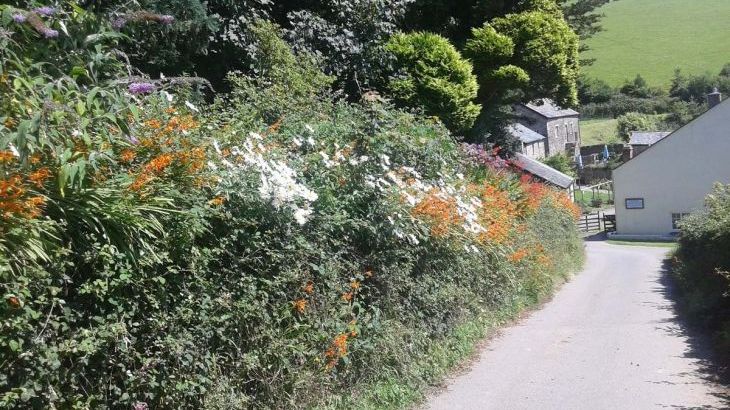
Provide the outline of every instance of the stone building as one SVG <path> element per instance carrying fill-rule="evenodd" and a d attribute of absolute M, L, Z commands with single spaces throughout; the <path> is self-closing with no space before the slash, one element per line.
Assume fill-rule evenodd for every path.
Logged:
<path fill-rule="evenodd" d="M 519 142 L 520 152 L 528 157 L 539 160 L 545 158 L 546 154 L 546 147 L 547 137 L 544 136 L 534 131 L 519 123 L 515 123 L 507 126 L 507 132 Z"/>
<path fill-rule="evenodd" d="M 572 158 L 579 152 L 580 142 L 579 113 L 571 109 L 564 109 L 556 105 L 552 100 L 542 99 L 531 103 L 515 105 L 514 109 L 519 118 L 517 122 L 546 138 L 544 145 L 546 158 L 563 152 Z"/>

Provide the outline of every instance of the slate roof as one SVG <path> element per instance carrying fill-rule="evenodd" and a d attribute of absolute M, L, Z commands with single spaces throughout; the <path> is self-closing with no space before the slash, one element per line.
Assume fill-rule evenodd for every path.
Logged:
<path fill-rule="evenodd" d="M 652 145 L 672 133 L 670 132 L 641 132 L 635 131 L 631 133 L 629 145 Z"/>
<path fill-rule="evenodd" d="M 572 116 L 579 116 L 578 112 L 572 109 L 563 109 L 550 99 L 545 98 L 525 104 L 524 106 L 537 113 L 547 118 L 556 118 Z"/>
<path fill-rule="evenodd" d="M 564 189 L 569 188 L 574 183 L 574 179 L 570 176 L 563 173 L 539 161 L 520 153 L 516 153 L 516 157 L 513 163 L 519 168 L 546 181 L 547 182 Z"/>
<path fill-rule="evenodd" d="M 530 129 L 522 124 L 518 123 L 515 123 L 507 126 L 507 131 L 514 137 L 518 139 L 522 142 L 526 144 L 532 143 L 538 141 L 545 139 L 546 137 Z"/>

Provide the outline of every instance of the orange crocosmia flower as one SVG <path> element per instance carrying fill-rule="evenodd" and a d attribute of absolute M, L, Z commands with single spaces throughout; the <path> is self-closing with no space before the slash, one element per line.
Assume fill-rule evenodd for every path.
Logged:
<path fill-rule="evenodd" d="M 133 150 L 129 149 L 125 149 L 120 153 L 120 157 L 121 161 L 128 163 L 132 162 L 136 157 L 136 153 Z"/>
<path fill-rule="evenodd" d="M 552 264 L 552 260 L 549 256 L 542 254 L 543 255 L 538 255 L 537 259 L 537 263 L 542 266 L 545 267 L 550 267 Z"/>
<path fill-rule="evenodd" d="M 15 160 L 15 156 L 11 151 L 3 150 L 4 151 L 0 151 L 0 163 L 7 163 L 11 162 Z"/>
<path fill-rule="evenodd" d="M 4 218 L 18 217 L 29 218 L 33 218 L 40 214 L 39 206 L 43 204 L 43 198 L 39 197 L 27 199 L 23 199 L 27 190 L 23 185 L 22 178 L 18 175 L 13 175 L 8 178 L 0 180 L 0 214 Z"/>
<path fill-rule="evenodd" d="M 138 191 L 142 189 L 148 182 L 152 180 L 152 178 L 150 175 L 143 173 L 136 177 L 134 182 L 128 188 L 134 191 Z"/>
<path fill-rule="evenodd" d="M 146 170 L 154 172 L 158 174 L 162 172 L 171 164 L 173 160 L 173 156 L 169 153 L 165 153 L 158 156 L 153 159 L 145 166 Z"/>
<path fill-rule="evenodd" d="M 341 297 L 344 301 L 350 302 L 351 301 L 353 297 L 353 293 L 351 291 L 349 292 L 343 293 Z"/>
<path fill-rule="evenodd" d="M 307 301 L 303 299 L 299 299 L 293 302 L 292 301 L 294 309 L 299 313 L 303 313 L 306 309 L 307 305 Z"/>
<path fill-rule="evenodd" d="M 41 215 L 42 211 L 41 207 L 42 208 L 45 204 L 45 198 L 38 196 L 29 198 L 25 201 L 25 205 L 26 209 L 25 216 L 29 218 L 35 218 Z"/>
<path fill-rule="evenodd" d="M 455 199 L 450 197 L 442 197 L 437 190 L 433 189 L 430 193 L 413 208 L 411 212 L 414 216 L 427 219 L 431 226 L 431 234 L 436 237 L 440 237 L 446 235 L 453 226 L 461 225 L 463 221 L 458 212 Z"/>
<path fill-rule="evenodd" d="M 150 119 L 144 123 L 148 128 L 155 129 L 159 129 L 162 125 L 160 121 L 156 119 Z"/>
<path fill-rule="evenodd" d="M 43 167 L 31 173 L 28 178 L 36 187 L 40 188 L 47 179 L 51 177 L 51 173 L 49 169 L 45 167 Z"/>
<path fill-rule="evenodd" d="M 511 254 L 508 258 L 511 262 L 516 263 L 520 262 L 522 260 L 527 256 L 528 256 L 528 251 L 523 248 L 518 250 Z"/>
<path fill-rule="evenodd" d="M 361 286 L 360 282 L 356 280 L 354 282 L 353 280 L 350 284 L 351 289 L 356 290 L 358 290 Z"/>
<path fill-rule="evenodd" d="M 207 202 L 210 204 L 214 206 L 221 206 L 225 201 L 226 200 L 222 197 L 221 196 L 214 198 Z"/>
<path fill-rule="evenodd" d="M 312 294 L 314 291 L 314 285 L 312 281 L 308 281 L 304 286 L 303 288 L 302 288 L 304 292 L 308 294 Z"/>
<path fill-rule="evenodd" d="M 347 341 L 350 334 L 348 333 L 341 333 L 335 337 L 330 346 L 325 352 L 325 356 L 328 360 L 326 367 L 328 369 L 332 369 L 336 365 L 340 358 L 347 355 Z"/>

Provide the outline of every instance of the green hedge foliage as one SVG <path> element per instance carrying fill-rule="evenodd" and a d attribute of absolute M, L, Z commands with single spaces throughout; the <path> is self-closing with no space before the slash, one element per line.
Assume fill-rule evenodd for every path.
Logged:
<path fill-rule="evenodd" d="M 422 385 L 432 378 L 415 359 L 444 342 L 459 328 L 503 307 L 533 303 L 550 293 L 580 257 L 582 247 L 574 228 L 575 209 L 565 195 L 508 171 L 483 149 L 466 153 L 441 124 L 374 101 L 358 104 L 346 103 L 326 91 L 330 79 L 308 64 L 309 56 L 294 56 L 269 24 L 253 28 L 270 61 L 257 77 L 229 76 L 232 92 L 205 104 L 195 78 L 142 79 L 115 50 L 120 38 L 109 22 L 76 8 L 55 10 L 51 15 L 3 6 L 0 57 L 0 362 L 0 408 L 262 408 L 338 406 L 386 378 L 406 377 L 414 385 Z"/>
<path fill-rule="evenodd" d="M 688 313 L 694 321 L 714 331 L 720 352 L 730 352 L 730 272 L 730 219 L 730 186 L 717 184 L 714 190 L 706 199 L 706 210 L 692 215 L 682 220 L 679 246 L 676 252 L 674 272 L 682 292 L 682 299 Z"/>

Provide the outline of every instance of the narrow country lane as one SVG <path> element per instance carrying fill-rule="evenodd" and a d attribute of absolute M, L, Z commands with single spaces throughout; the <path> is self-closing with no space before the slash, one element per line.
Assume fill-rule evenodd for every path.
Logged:
<path fill-rule="evenodd" d="M 727 389 L 711 381 L 706 355 L 706 344 L 689 334 L 675 315 L 666 279 L 662 272 L 662 264 L 668 248 L 611 245 L 604 242 L 587 242 L 588 257 L 585 270 L 562 288 L 552 301 L 520 323 L 505 330 L 501 336 L 490 342 L 469 371 L 449 381 L 446 389 L 430 399 L 425 408 L 432 409 L 621 409 L 684 408 L 729 409 Z"/>

